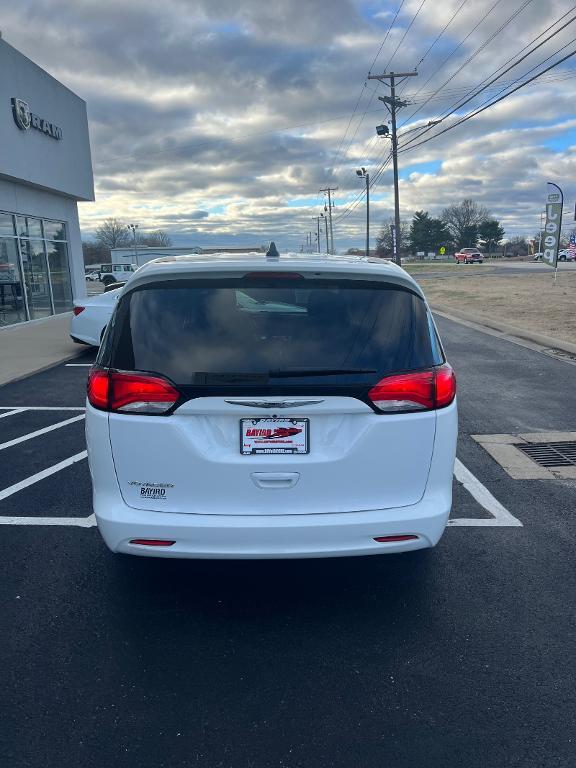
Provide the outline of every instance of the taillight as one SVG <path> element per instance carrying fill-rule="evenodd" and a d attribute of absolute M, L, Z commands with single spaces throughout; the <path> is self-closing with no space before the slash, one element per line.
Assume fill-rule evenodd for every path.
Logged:
<path fill-rule="evenodd" d="M 456 393 L 456 381 L 453 369 L 446 364 L 438 368 L 427 371 L 395 375 L 384 378 L 369 391 L 368 396 L 375 406 L 382 412 L 424 411 L 448 406 L 454 400 Z"/>
<path fill-rule="evenodd" d="M 455 374 L 452 368 L 448 363 L 436 369 L 436 408 L 442 408 L 451 404 L 456 396 L 456 379 Z"/>
<path fill-rule="evenodd" d="M 180 397 L 180 393 L 166 380 L 160 377 L 142 374 L 118 372 L 99 369 L 94 369 L 89 373 L 88 384 L 88 401 L 97 409 L 127 413 L 154 414 L 162 414 L 169 410 Z"/>
<path fill-rule="evenodd" d="M 85 307 L 83 306 L 74 306 L 73 310 L 73 314 L 76 316 L 80 315 L 79 314 L 85 310 Z"/>
<path fill-rule="evenodd" d="M 108 371 L 94 368 L 90 370 L 88 378 L 87 391 L 88 400 L 92 406 L 99 409 L 108 410 L 110 381 Z"/>

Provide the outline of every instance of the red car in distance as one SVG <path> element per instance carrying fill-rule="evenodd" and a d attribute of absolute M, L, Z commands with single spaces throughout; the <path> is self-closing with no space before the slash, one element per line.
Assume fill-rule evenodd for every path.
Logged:
<path fill-rule="evenodd" d="M 466 264 L 479 263 L 483 263 L 483 254 L 475 248 L 463 248 L 455 254 L 455 259 L 457 264 L 463 263 Z"/>

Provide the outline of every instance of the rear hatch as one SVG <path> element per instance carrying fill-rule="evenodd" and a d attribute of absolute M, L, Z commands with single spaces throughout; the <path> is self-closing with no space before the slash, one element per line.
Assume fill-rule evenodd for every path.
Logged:
<path fill-rule="evenodd" d="M 423 299 L 405 286 L 366 278 L 260 272 L 235 277 L 173 280 L 136 287 L 121 299 L 114 327 L 99 360 L 116 371 L 140 372 L 170 380 L 180 398 L 165 415 L 143 415 L 137 411 L 109 414 L 110 437 L 115 467 L 123 498 L 130 507 L 180 513 L 261 515 L 344 512 L 407 506 L 418 502 L 425 490 L 434 445 L 436 411 L 378 413 L 369 396 L 374 386 L 391 375 L 429 370 L 443 362 Z"/>

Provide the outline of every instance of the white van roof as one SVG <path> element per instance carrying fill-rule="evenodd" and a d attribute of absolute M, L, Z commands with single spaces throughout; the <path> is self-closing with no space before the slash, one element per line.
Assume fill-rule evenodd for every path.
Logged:
<path fill-rule="evenodd" d="M 240 254 L 223 253 L 204 255 L 195 254 L 163 257 L 148 262 L 138 269 L 126 286 L 131 290 L 146 283 L 197 275 L 201 273 L 211 273 L 216 276 L 235 275 L 239 272 L 263 272 L 272 271 L 279 272 L 296 271 L 306 273 L 323 273 L 327 275 L 340 276 L 352 275 L 359 279 L 383 280 L 405 286 L 422 296 L 422 292 L 415 280 L 404 270 L 393 262 L 381 259 L 323 254 L 283 253 L 279 258 L 271 259 L 260 253 L 247 252 Z"/>

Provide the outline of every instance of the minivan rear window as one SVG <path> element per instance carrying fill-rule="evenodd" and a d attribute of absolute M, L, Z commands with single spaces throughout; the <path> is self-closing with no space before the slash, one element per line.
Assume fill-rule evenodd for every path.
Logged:
<path fill-rule="evenodd" d="M 411 291 L 397 285 L 351 279 L 264 279 L 260 276 L 223 280 L 168 281 L 136 289 L 121 299 L 112 337 L 108 339 L 109 358 L 104 362 L 116 369 L 145 371 L 161 374 L 180 386 L 248 385 L 252 384 L 275 385 L 285 388 L 296 386 L 369 384 L 390 373 L 426 368 L 443 363 L 438 348 L 431 338 L 427 309 L 422 299 Z"/>

